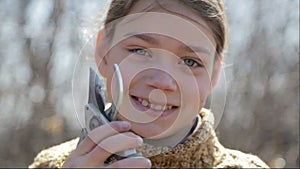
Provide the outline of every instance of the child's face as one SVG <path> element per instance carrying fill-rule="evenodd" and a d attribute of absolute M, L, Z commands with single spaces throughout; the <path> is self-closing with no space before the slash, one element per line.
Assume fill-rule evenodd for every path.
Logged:
<path fill-rule="evenodd" d="M 107 91 L 111 101 L 114 90 L 114 77 L 113 64 L 116 63 L 119 65 L 123 79 L 124 89 L 124 94 L 119 116 L 120 119 L 130 121 L 135 132 L 144 137 L 160 138 L 173 134 L 182 128 L 191 126 L 195 118 L 203 106 L 212 88 L 216 82 L 221 63 L 221 58 L 214 62 L 215 51 L 216 45 L 211 30 L 202 19 L 188 8 L 184 7 L 176 1 L 164 1 L 167 11 L 152 1 L 139 1 L 131 10 L 130 15 L 117 22 L 114 35 L 109 42 L 104 40 L 98 43 L 98 47 L 96 53 L 96 59 L 99 70 L 102 75 L 107 78 Z M 139 12 L 147 12 L 142 14 L 134 14 Z"/>

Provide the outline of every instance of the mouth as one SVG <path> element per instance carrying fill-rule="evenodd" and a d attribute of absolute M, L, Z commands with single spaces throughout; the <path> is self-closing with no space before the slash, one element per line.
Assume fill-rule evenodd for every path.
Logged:
<path fill-rule="evenodd" d="M 178 109 L 179 106 L 176 106 L 172 104 L 162 104 L 154 103 L 146 99 L 140 97 L 134 96 L 131 95 L 131 100 L 133 103 L 133 104 L 137 110 L 147 113 L 149 115 L 157 117 L 158 116 L 166 116 L 173 113 L 174 111 Z"/>

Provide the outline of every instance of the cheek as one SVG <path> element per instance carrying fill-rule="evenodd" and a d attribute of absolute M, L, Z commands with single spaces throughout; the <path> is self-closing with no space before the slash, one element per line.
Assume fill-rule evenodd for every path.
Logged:
<path fill-rule="evenodd" d="M 200 82 L 199 84 L 199 88 L 200 102 L 200 106 L 203 107 L 205 103 L 209 93 L 210 83 L 208 82 L 209 83 L 204 83 Z"/>
<path fill-rule="evenodd" d="M 197 76 L 197 83 L 199 90 L 199 94 L 201 98 L 201 103 L 200 101 L 201 106 L 204 106 L 206 99 L 208 96 L 210 91 L 211 81 L 211 73 L 210 73 L 207 71 L 199 76 Z"/>
<path fill-rule="evenodd" d="M 111 64 L 111 66 L 112 68 L 108 70 L 108 76 L 106 78 L 106 83 L 107 93 L 110 101 L 112 101 L 113 96 L 116 91 L 116 87 L 115 86 L 116 82 L 117 82 L 115 78 L 116 78 L 115 72 L 113 68 L 113 64 Z M 127 72 L 131 70 L 127 69 L 123 69 L 122 65 L 120 63 L 116 62 L 119 66 L 119 68 L 121 72 L 121 74 L 123 85 L 123 89 L 124 95 L 129 89 L 129 85 L 131 81 L 130 74 L 131 73 Z"/>
<path fill-rule="evenodd" d="M 192 111 L 199 111 L 204 105 L 209 93 L 210 83 L 209 78 L 208 78 L 204 76 L 200 77 L 195 77 L 191 79 L 187 79 L 183 82 L 181 90 L 182 92 L 182 100 L 184 104 L 183 106 L 186 105 L 190 105 L 188 106 L 194 107 Z"/>
<path fill-rule="evenodd" d="M 135 70 L 135 66 L 131 64 L 128 64 L 124 55 L 120 50 L 111 50 L 106 57 L 107 65 L 108 70 L 106 70 L 107 72 L 107 78 L 106 76 L 107 82 L 107 91 L 110 101 L 112 100 L 112 96 L 114 91 L 114 81 L 115 83 L 114 75 L 115 73 L 113 68 L 113 64 L 118 64 L 119 68 L 121 72 L 123 84 L 123 88 L 124 92 L 128 90 L 129 89 L 129 85 L 134 75 Z"/>
<path fill-rule="evenodd" d="M 120 65 L 120 69 L 122 73 L 123 83 L 124 87 L 124 91 L 125 93 L 129 91 L 132 86 L 132 85 L 136 84 L 139 80 L 137 80 L 136 75 L 136 71 L 138 71 L 134 69 L 134 65 L 129 65 L 125 63 L 122 62 L 118 65 Z"/>
<path fill-rule="evenodd" d="M 123 80 L 124 88 L 124 92 L 129 91 L 132 86 L 142 82 L 145 77 L 143 73 L 144 71 L 148 69 L 145 65 L 147 64 L 143 63 L 139 63 L 135 61 L 132 57 L 124 57 L 123 59 L 118 62 L 121 72 Z"/>

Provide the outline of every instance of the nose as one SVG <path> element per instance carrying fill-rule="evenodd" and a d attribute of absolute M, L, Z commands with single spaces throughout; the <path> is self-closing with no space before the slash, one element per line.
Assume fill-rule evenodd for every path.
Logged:
<path fill-rule="evenodd" d="M 152 74 L 151 72 L 151 76 L 148 77 L 146 81 L 146 85 L 151 88 L 163 90 L 168 91 L 176 91 L 177 89 L 177 85 L 175 79 L 174 79 L 167 73 L 163 71 L 159 70 L 155 70 Z"/>

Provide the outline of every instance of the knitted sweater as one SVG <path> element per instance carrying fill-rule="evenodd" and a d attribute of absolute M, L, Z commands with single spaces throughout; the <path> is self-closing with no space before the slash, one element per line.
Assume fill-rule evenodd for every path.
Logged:
<path fill-rule="evenodd" d="M 166 147 L 155 147 L 146 143 L 136 151 L 142 152 L 143 156 L 147 157 L 151 160 L 153 168 L 225 168 L 269 168 L 263 161 L 256 156 L 250 154 L 246 154 L 239 151 L 225 148 L 221 145 L 217 138 L 212 125 L 208 119 L 210 111 L 204 110 L 200 114 L 202 122 L 199 128 L 188 139 L 172 148 Z M 79 140 L 78 138 L 65 142 L 59 145 L 51 147 L 42 151 L 38 154 L 29 168 L 60 168 L 68 156 L 76 147 Z"/>

